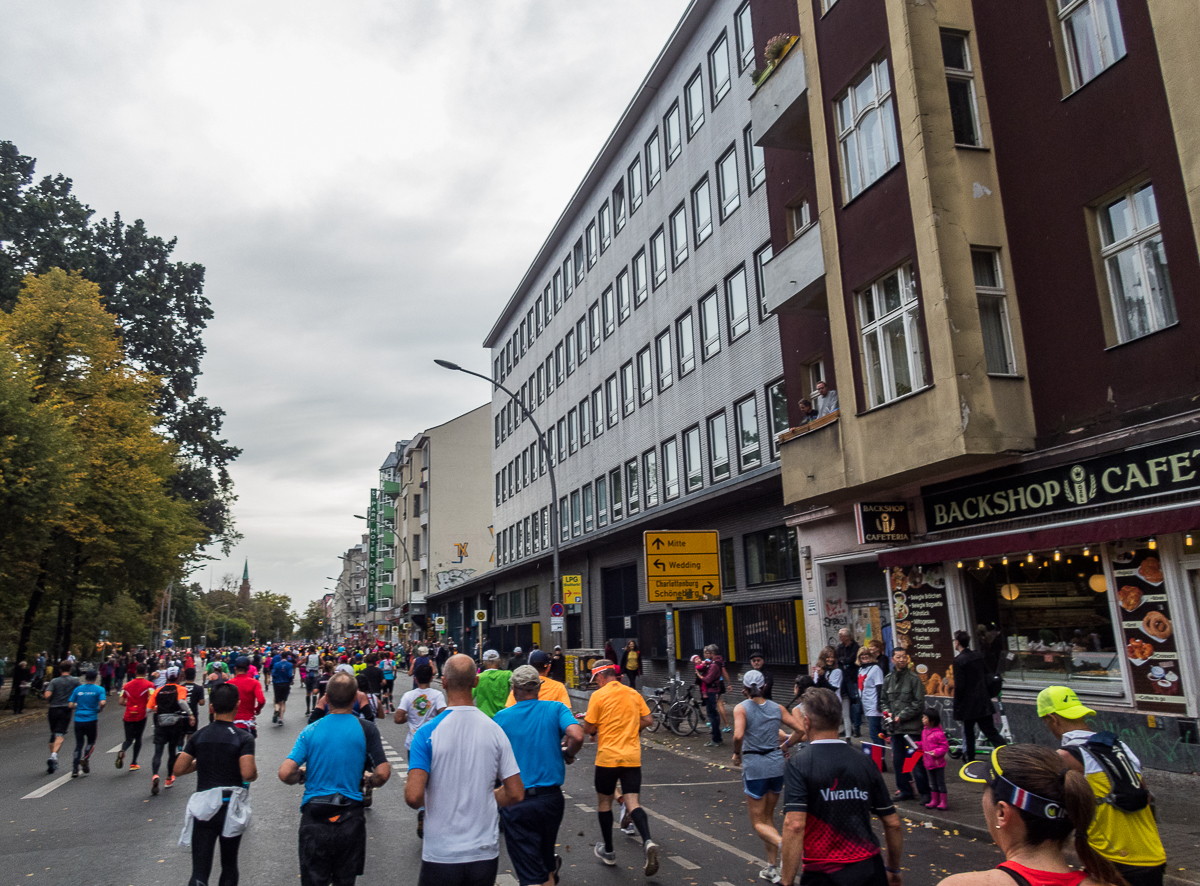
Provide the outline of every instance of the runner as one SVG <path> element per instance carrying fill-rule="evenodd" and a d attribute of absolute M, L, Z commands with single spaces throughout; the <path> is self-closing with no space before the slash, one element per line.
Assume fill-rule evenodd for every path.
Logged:
<path fill-rule="evenodd" d="M 509 854 L 521 886 L 539 886 L 556 881 L 563 861 L 554 851 L 565 808 L 562 786 L 565 779 L 565 765 L 573 762 L 583 743 L 584 735 L 569 707 L 558 701 L 540 699 L 544 679 L 534 667 L 526 665 L 512 672 L 511 682 L 516 704 L 497 713 L 494 720 L 504 731 L 512 746 L 525 788 L 523 800 L 499 811 Z M 550 657 L 539 649 L 529 657 L 543 656 L 548 670 Z"/>
<path fill-rule="evenodd" d="M 595 663 L 591 672 L 592 681 L 599 687 L 592 695 L 584 719 L 584 732 L 597 737 L 594 785 L 598 796 L 597 811 L 603 840 L 595 844 L 594 853 L 607 865 L 613 866 L 617 863 L 612 841 L 614 795 L 619 781 L 626 810 L 643 841 L 646 877 L 654 875 L 658 869 L 658 846 L 651 838 L 645 810 L 640 807 L 641 765 L 640 731 L 653 724 L 653 716 L 641 694 L 620 682 L 614 662 L 602 658 Z"/>
<path fill-rule="evenodd" d="M 318 696 L 317 687 L 322 668 L 321 659 L 316 646 L 309 646 L 306 661 L 305 685 L 306 697 L 306 715 L 311 713 L 311 708 Z"/>
<path fill-rule="evenodd" d="M 274 696 L 274 709 L 272 721 L 276 726 L 282 726 L 286 705 L 294 675 L 294 668 L 288 657 L 281 654 L 271 667 L 271 677 Z"/>
<path fill-rule="evenodd" d="M 166 683 L 154 692 L 149 701 L 148 710 L 153 712 L 154 736 L 154 754 L 152 760 L 152 774 L 151 795 L 159 794 L 160 781 L 159 770 L 162 761 L 163 749 L 167 749 L 168 763 L 167 767 L 168 777 L 164 787 L 173 788 L 175 777 L 173 773 L 177 755 L 190 726 L 196 725 L 186 701 L 186 691 L 179 683 L 179 669 L 172 666 L 166 669 Z"/>
<path fill-rule="evenodd" d="M 243 656 L 235 660 L 235 676 L 227 682 L 236 687 L 239 693 L 239 702 L 234 722 L 236 727 L 248 730 L 257 739 L 256 717 L 265 705 L 265 695 L 259 683 L 248 675 L 250 664 L 249 659 Z"/>
<path fill-rule="evenodd" d="M 478 679 L 472 694 L 475 705 L 489 717 L 493 717 L 497 712 L 505 707 L 505 702 L 509 692 L 509 672 L 500 668 L 500 655 L 495 649 L 484 651 Z"/>
<path fill-rule="evenodd" d="M 499 860 L 498 809 L 521 802 L 526 794 L 510 742 L 503 730 L 475 707 L 471 691 L 478 679 L 473 660 L 463 654 L 450 657 L 443 669 L 443 684 L 449 705 L 446 712 L 419 730 L 411 747 L 404 799 L 411 809 L 427 808 L 427 824 L 418 886 L 494 886 Z"/>
<path fill-rule="evenodd" d="M 385 654 L 380 663 L 380 668 L 383 674 L 383 687 L 382 696 L 384 704 L 384 713 L 396 710 L 393 699 L 396 663 L 393 657 L 393 653 L 389 652 Z"/>
<path fill-rule="evenodd" d="M 183 684 L 186 691 L 186 700 L 192 715 L 192 723 L 185 734 L 189 735 L 194 734 L 199 723 L 199 707 L 205 704 L 205 686 L 196 683 L 197 672 L 195 666 L 187 666 L 183 672 Z"/>
<path fill-rule="evenodd" d="M 58 769 L 58 752 L 65 739 L 67 731 L 71 724 L 72 714 L 70 699 L 74 690 L 80 683 L 79 679 L 69 675 L 73 665 L 67 661 L 61 661 L 57 667 L 58 675 L 48 683 L 43 695 L 48 701 L 48 718 L 50 731 L 49 748 L 49 757 L 47 761 L 47 773 L 52 774 Z"/>
<path fill-rule="evenodd" d="M 75 687 L 69 698 L 69 708 L 74 711 L 76 744 L 73 757 L 72 778 L 77 778 L 81 767 L 85 774 L 90 772 L 89 760 L 97 739 L 97 721 L 99 712 L 103 709 L 106 703 L 106 695 L 102 687 L 96 685 L 97 673 L 94 669 L 85 673 L 85 682 Z"/>
<path fill-rule="evenodd" d="M 539 700 L 557 701 L 571 708 L 570 699 L 565 685 L 549 676 L 552 663 L 551 657 L 544 650 L 534 650 L 529 657 L 529 665 L 535 668 L 540 675 Z M 516 702 L 514 694 L 511 690 L 508 695 L 505 707 L 512 707 Z"/>
<path fill-rule="evenodd" d="M 254 738 L 233 724 L 239 697 L 236 688 L 223 683 L 212 691 L 209 708 L 216 720 L 192 736 L 176 761 L 172 774 L 175 778 L 197 771 L 197 786 L 187 805 L 184 832 L 180 839 L 181 845 L 192 845 L 192 885 L 209 883 L 216 846 L 220 844 L 222 872 L 220 886 L 235 886 L 238 881 L 238 853 L 242 834 L 249 822 L 250 810 L 247 784 L 257 779 Z"/>
<path fill-rule="evenodd" d="M 880 772 L 870 759 L 838 738 L 842 717 L 841 699 L 831 690 L 813 686 L 802 695 L 799 719 L 810 742 L 789 758 L 785 770 L 786 787 L 782 882 L 790 885 L 803 864 L 800 886 L 901 886 L 900 870 L 903 847 L 903 828 Z M 873 813 L 883 822 L 889 862 L 884 865 L 871 821 Z"/>
<path fill-rule="evenodd" d="M 418 667 L 414 675 L 418 685 L 416 689 L 410 690 L 403 695 L 393 718 L 396 724 L 409 724 L 404 747 L 407 753 L 410 749 L 414 735 L 419 728 L 445 710 L 447 706 L 445 697 L 441 691 L 430 688 L 433 672 L 431 664 L 425 664 Z M 417 810 L 417 836 L 423 838 L 425 811 L 423 807 Z"/>
<path fill-rule="evenodd" d="M 734 746 L 733 763 L 742 767 L 743 787 L 753 828 L 765 845 L 768 864 L 759 874 L 760 878 L 772 883 L 781 883 L 778 854 L 781 836 L 774 823 L 774 812 L 783 789 L 785 759 L 783 749 L 796 743 L 803 734 L 803 725 L 785 709 L 765 697 L 766 683 L 763 673 L 751 669 L 742 678 L 746 699 L 734 708 Z M 794 731 L 781 745 L 779 738 L 781 728 L 785 725 Z"/>
<path fill-rule="evenodd" d="M 136 663 L 134 677 L 124 684 L 120 697 L 120 704 L 126 709 L 123 716 L 124 740 L 115 762 L 116 769 L 122 768 L 127 752 L 132 745 L 133 751 L 129 772 L 141 770 L 137 760 L 142 747 L 144 731 L 147 719 L 147 707 L 154 688 L 153 684 L 146 679 L 147 667 L 145 663 Z"/>
<path fill-rule="evenodd" d="M 366 686 L 364 691 L 375 700 L 377 710 L 385 714 L 382 701 L 384 680 L 384 672 L 377 664 L 379 656 L 375 653 L 371 653 L 365 658 L 366 665 L 359 676 L 365 678 Z"/>

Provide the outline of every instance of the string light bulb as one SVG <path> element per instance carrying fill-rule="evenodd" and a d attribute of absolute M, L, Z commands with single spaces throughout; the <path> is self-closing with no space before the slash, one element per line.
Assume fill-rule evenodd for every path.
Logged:
<path fill-rule="evenodd" d="M 1089 547 L 1085 547 L 1083 550 L 1083 556 L 1088 557 L 1086 556 L 1090 556 L 1090 551 Z"/>
<path fill-rule="evenodd" d="M 1187 533 L 1185 536 L 1185 545 L 1189 547 L 1193 545 L 1192 533 Z"/>
<path fill-rule="evenodd" d="M 1061 558 L 1061 553 L 1057 548 L 1054 552 L 1053 557 L 1054 561 L 1058 562 Z"/>
<path fill-rule="evenodd" d="M 1027 557 L 1027 562 L 1032 564 L 1034 561 L 1034 557 L 1032 553 L 1033 552 L 1030 552 Z"/>
<path fill-rule="evenodd" d="M 1008 558 L 1006 554 L 1005 554 L 1002 559 L 1002 565 L 1008 566 Z"/>
<path fill-rule="evenodd" d="M 985 567 L 985 563 L 983 559 L 980 559 L 978 563 L 978 567 L 979 569 L 983 569 Z"/>
<path fill-rule="evenodd" d="M 963 567 L 963 563 L 960 559 L 958 562 L 957 560 L 957 568 L 961 569 Z"/>
<path fill-rule="evenodd" d="M 1157 546 L 1156 537 L 1150 537 L 1148 546 L 1150 550 L 1155 550 Z"/>

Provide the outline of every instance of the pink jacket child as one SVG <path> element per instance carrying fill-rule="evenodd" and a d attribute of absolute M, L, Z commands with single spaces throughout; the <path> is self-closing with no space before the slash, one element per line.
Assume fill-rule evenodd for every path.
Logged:
<path fill-rule="evenodd" d="M 930 802 L 925 804 L 926 808 L 947 809 L 947 798 L 945 778 L 946 757 L 949 750 L 949 744 L 945 734 L 940 725 L 940 715 L 936 710 L 926 709 L 923 719 L 924 725 L 921 737 L 917 745 L 923 754 L 921 762 L 928 773 L 931 797 Z"/>

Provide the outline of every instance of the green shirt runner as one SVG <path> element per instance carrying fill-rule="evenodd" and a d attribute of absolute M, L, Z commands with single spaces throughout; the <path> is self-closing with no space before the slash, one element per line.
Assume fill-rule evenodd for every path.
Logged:
<path fill-rule="evenodd" d="M 499 711 L 504 709 L 510 689 L 511 672 L 504 670 L 493 668 L 482 671 L 479 675 L 479 681 L 472 694 L 477 707 L 491 718 Z"/>

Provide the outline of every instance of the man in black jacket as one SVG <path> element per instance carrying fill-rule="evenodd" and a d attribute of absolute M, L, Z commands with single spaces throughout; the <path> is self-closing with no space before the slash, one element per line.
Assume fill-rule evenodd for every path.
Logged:
<path fill-rule="evenodd" d="M 839 694 L 842 700 L 845 737 L 848 741 L 852 735 L 860 736 L 862 712 L 858 689 L 858 659 L 859 645 L 855 640 L 852 632 L 847 628 L 842 628 L 839 632 L 839 644 L 835 648 L 837 665 L 842 674 L 842 679 Z"/>
<path fill-rule="evenodd" d="M 1007 743 L 996 729 L 993 720 L 994 710 L 987 683 L 988 674 L 983 653 L 970 650 L 971 637 L 967 632 L 959 630 L 955 633 L 954 638 L 957 654 L 953 662 L 954 682 L 953 717 L 963 723 L 964 745 L 964 762 L 975 760 L 975 729 L 977 725 L 995 748 Z"/>

